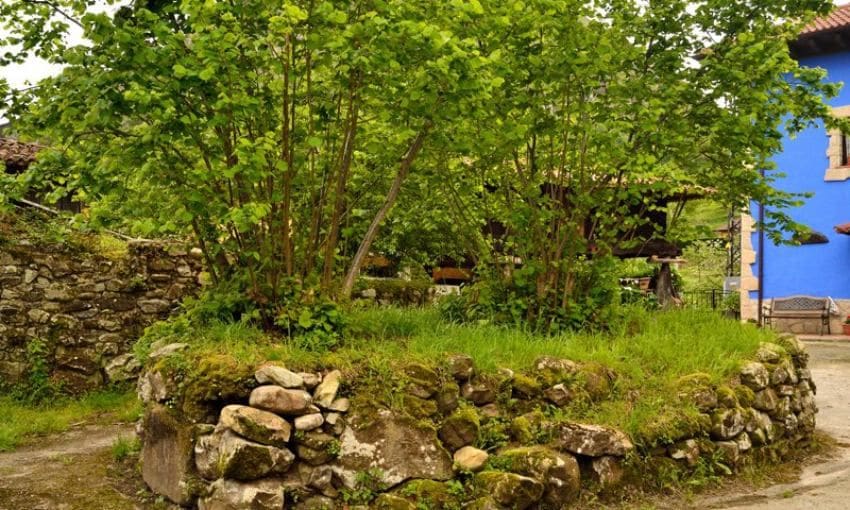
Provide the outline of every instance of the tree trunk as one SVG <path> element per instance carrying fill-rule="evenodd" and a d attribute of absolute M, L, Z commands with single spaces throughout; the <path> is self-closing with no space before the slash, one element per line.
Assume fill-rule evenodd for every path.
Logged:
<path fill-rule="evenodd" d="M 668 262 L 662 263 L 657 276 L 656 285 L 656 295 L 660 306 L 664 309 L 679 305 L 680 300 L 673 285 L 672 271 Z"/>
<path fill-rule="evenodd" d="M 432 125 L 429 120 L 416 136 L 402 160 L 400 166 L 383 205 L 376 214 L 358 248 L 342 286 L 339 297 L 346 298 L 350 297 L 356 278 L 376 236 L 379 228 L 398 196 L 399 192 L 412 164 L 422 147 Z"/>

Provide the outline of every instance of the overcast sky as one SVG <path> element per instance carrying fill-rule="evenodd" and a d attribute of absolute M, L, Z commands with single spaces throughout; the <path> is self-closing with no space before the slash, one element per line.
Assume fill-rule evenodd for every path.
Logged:
<path fill-rule="evenodd" d="M 55 66 L 36 58 L 31 58 L 21 65 L 15 65 L 4 68 L 0 68 L 0 76 L 6 78 L 12 87 L 16 89 L 25 88 L 34 84 L 43 78 L 57 73 L 62 68 Z M 72 27 L 72 41 L 78 42 L 80 38 L 80 30 L 76 27 Z M 850 0 L 836 0 L 835 4 L 840 5 L 850 3 Z M 0 51 L 6 51 L 6 48 L 0 48 Z"/>

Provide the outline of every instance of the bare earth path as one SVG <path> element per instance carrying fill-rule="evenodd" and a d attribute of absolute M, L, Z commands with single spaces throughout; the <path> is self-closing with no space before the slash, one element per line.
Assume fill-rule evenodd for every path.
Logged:
<path fill-rule="evenodd" d="M 111 456 L 110 447 L 118 437 L 133 437 L 133 425 L 102 425 L 77 428 L 8 453 L 0 453 L 0 510 L 131 510 L 136 507 L 132 501 L 115 490 L 109 468 L 114 462 Z"/>
<path fill-rule="evenodd" d="M 818 429 L 832 436 L 839 444 L 834 458 L 804 467 L 799 481 L 770 487 L 751 494 L 740 494 L 717 497 L 702 501 L 698 506 L 702 508 L 719 508 L 741 510 L 844 510 L 850 508 L 850 342 L 808 342 L 807 347 L 810 354 L 810 366 L 817 389 L 816 399 L 819 409 L 818 418 Z"/>

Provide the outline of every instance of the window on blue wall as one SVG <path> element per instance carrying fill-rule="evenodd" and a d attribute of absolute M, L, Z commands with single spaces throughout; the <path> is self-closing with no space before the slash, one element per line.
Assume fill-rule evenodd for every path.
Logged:
<path fill-rule="evenodd" d="M 846 166 L 850 165 L 850 137 L 846 134 L 841 134 L 841 166 Z"/>

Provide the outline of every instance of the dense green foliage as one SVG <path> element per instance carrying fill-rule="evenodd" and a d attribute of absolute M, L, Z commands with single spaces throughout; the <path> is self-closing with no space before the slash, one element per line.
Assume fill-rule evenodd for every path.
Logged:
<path fill-rule="evenodd" d="M 836 95 L 839 86 L 823 82 L 823 70 L 801 68 L 788 54 L 787 42 L 807 20 L 830 9 L 830 1 L 663 0 L 552 0 L 352 1 L 135 2 L 110 13 L 92 11 L 94 0 L 8 1 L 0 6 L 6 37 L 0 43 L 19 44 L 23 51 L 3 56 L 0 64 L 35 54 L 66 68 L 30 91 L 11 93 L 9 112 L 19 132 L 52 144 L 29 171 L 15 178 L 2 173 L 2 198 L 46 187 L 57 197 L 70 191 L 90 205 L 90 220 L 146 233 L 192 233 L 204 253 L 214 281 L 236 283 L 266 327 L 312 327 L 316 318 L 290 312 L 294 301 L 313 307 L 348 296 L 371 251 L 424 263 L 449 254 L 474 260 L 488 281 L 476 306 L 550 331 L 598 321 L 597 311 L 618 299 L 606 290 L 610 254 L 665 233 L 651 218 L 671 200 L 712 189 L 712 198 L 728 208 L 745 209 L 752 198 L 769 206 L 766 227 L 774 238 L 797 226 L 784 209 L 802 198 L 773 189 L 772 155 L 779 151 L 783 133 L 794 134 L 814 121 L 835 124 L 823 99 Z M 62 35 L 76 23 L 89 41 L 69 48 Z"/>

